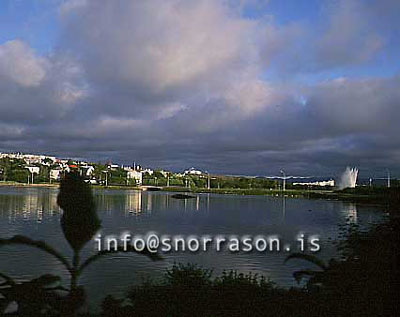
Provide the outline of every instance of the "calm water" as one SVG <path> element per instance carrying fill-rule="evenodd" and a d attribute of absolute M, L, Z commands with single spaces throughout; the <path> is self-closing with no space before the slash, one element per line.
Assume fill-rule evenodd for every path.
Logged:
<path fill-rule="evenodd" d="M 322 249 L 317 255 L 326 259 L 337 255 L 331 240 L 339 235 L 338 225 L 350 222 L 365 224 L 378 221 L 383 214 L 377 207 L 357 206 L 355 204 L 333 201 L 297 199 L 275 197 L 219 195 L 200 194 L 196 198 L 185 201 L 173 199 L 171 193 L 105 190 L 95 192 L 99 216 L 102 220 L 102 235 L 119 235 L 126 230 L 134 234 L 145 234 L 150 231 L 171 235 L 197 235 L 210 234 L 239 235 L 278 234 L 283 240 L 294 241 L 299 232 L 320 235 Z M 163 255 L 164 261 L 152 262 L 143 256 L 130 254 L 112 255 L 94 264 L 83 275 L 80 280 L 81 284 L 85 285 L 89 300 L 89 309 L 94 309 L 107 294 L 123 294 L 129 286 L 149 277 L 157 278 L 175 262 L 193 262 L 212 269 L 217 273 L 232 269 L 242 272 L 251 272 L 263 274 L 282 286 L 295 285 L 292 274 L 296 269 L 306 267 L 306 263 L 293 261 L 283 265 L 284 258 L 290 253 L 258 253 L 236 254 L 210 251 L 206 253 L 189 254 L 185 253 L 172 253 Z M 56 203 L 58 189 L 0 187 L 0 236 L 4 238 L 19 234 L 46 241 L 66 254 L 71 254 L 69 247 L 64 239 L 59 223 L 61 212 Z M 61 276 L 67 286 L 68 274 L 58 262 L 40 251 L 25 247 L 2 247 L 0 251 L 0 271 L 23 280 L 36 277 L 40 274 L 49 273 Z M 94 253 L 95 243 L 91 241 L 83 251 L 85 256 Z"/>

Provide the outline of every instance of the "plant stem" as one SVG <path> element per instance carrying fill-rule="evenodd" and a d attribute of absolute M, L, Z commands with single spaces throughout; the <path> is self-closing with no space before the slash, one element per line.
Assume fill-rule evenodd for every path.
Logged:
<path fill-rule="evenodd" d="M 79 273 L 79 261 L 80 263 L 79 251 L 74 251 L 73 260 L 73 267 L 71 271 L 71 280 L 70 291 L 72 292 L 76 290 L 77 286 L 78 277 Z"/>

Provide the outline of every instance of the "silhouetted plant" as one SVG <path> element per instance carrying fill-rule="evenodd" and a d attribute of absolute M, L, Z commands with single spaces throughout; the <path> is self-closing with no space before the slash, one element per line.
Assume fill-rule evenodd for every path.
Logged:
<path fill-rule="evenodd" d="M 190 264 L 185 265 L 181 263 L 177 264 L 174 264 L 171 268 L 166 271 L 164 278 L 166 283 L 172 286 L 194 287 L 197 288 L 207 285 L 211 283 L 212 270 L 206 269 L 199 267 L 195 264 Z"/>
<path fill-rule="evenodd" d="M 322 304 L 335 315 L 376 316 L 392 316 L 398 301 L 395 284 L 400 282 L 397 255 L 399 251 L 400 239 L 398 218 L 394 216 L 381 223 L 374 225 L 367 230 L 361 230 L 356 226 L 349 226 L 347 238 L 339 242 L 338 248 L 342 255 L 340 259 L 331 259 L 326 265 L 315 256 L 302 254 L 292 254 L 285 260 L 298 259 L 303 259 L 318 266 L 317 270 L 302 270 L 294 272 L 294 277 L 299 281 L 303 278 L 308 277 L 305 290 L 314 297 L 317 303 Z"/>
<path fill-rule="evenodd" d="M 4 310 L 6 304 L 15 301 L 18 305 L 18 314 L 24 314 L 26 306 L 36 307 L 38 312 L 53 312 L 49 307 L 63 314 L 73 313 L 84 303 L 85 295 L 83 287 L 78 286 L 78 280 L 83 271 L 91 264 L 107 254 L 124 251 L 122 247 L 113 252 L 101 251 L 81 262 L 80 257 L 80 252 L 86 243 L 90 241 L 100 228 L 100 221 L 97 215 L 91 188 L 79 175 L 69 172 L 61 182 L 60 189 L 57 202 L 62 209 L 61 225 L 63 233 L 73 251 L 72 264 L 66 257 L 44 241 L 33 240 L 26 236 L 18 235 L 8 239 L 0 239 L 0 246 L 15 245 L 23 245 L 33 247 L 43 251 L 57 259 L 66 269 L 70 275 L 70 289 L 58 287 L 49 289 L 48 285 L 60 280 L 60 278 L 52 275 L 44 275 L 31 281 L 18 284 L 5 274 L 0 274 L 1 278 L 6 281 L 1 285 L 1 293 L 6 298 L 1 303 L 0 308 Z M 159 255 L 148 252 L 138 252 L 154 260 L 160 259 Z M 66 296 L 62 296 L 53 292 L 62 290 L 68 292 Z M 31 294 L 34 286 L 36 288 L 35 295 Z M 132 246 L 128 251 L 137 252 Z"/>
<path fill-rule="evenodd" d="M 42 275 L 38 278 L 25 282 L 17 283 L 10 277 L 4 274 L 0 273 L 0 277 L 5 281 L 0 286 L 0 293 L 4 298 L 0 299 L 0 309 L 3 313 L 12 303 L 18 303 L 18 311 L 19 315 L 37 315 L 41 313 L 52 314 L 61 310 L 54 310 L 55 307 L 61 308 L 62 298 L 59 291 L 69 291 L 60 285 L 60 277 L 49 274 Z"/>
<path fill-rule="evenodd" d="M 234 271 L 224 272 L 221 276 L 214 278 L 212 274 L 212 270 L 203 268 L 195 264 L 174 264 L 171 268 L 167 269 L 162 279 L 158 281 L 148 281 L 129 290 L 126 299 L 117 299 L 111 296 L 107 296 L 102 303 L 103 315 L 108 316 L 130 316 L 134 315 L 147 316 L 218 316 L 262 315 L 271 298 L 275 300 L 281 297 L 282 290 L 276 287 L 274 283 L 263 277 L 259 277 L 254 274 L 244 274 Z M 271 313 L 277 314 L 282 312 L 276 306 Z"/>

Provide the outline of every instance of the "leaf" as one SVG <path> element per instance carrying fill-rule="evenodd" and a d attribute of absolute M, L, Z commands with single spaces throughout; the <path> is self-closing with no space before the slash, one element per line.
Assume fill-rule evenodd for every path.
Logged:
<path fill-rule="evenodd" d="M 13 245 L 24 245 L 34 247 L 39 249 L 51 255 L 61 262 L 67 269 L 69 272 L 72 269 L 67 259 L 52 247 L 47 244 L 43 241 L 33 240 L 25 236 L 19 235 L 17 235 L 13 237 L 8 239 L 4 239 L 0 238 L 0 247 L 2 246 Z"/>
<path fill-rule="evenodd" d="M 285 259 L 284 263 L 292 259 L 302 259 L 312 263 L 316 265 L 321 268 L 321 269 L 326 270 L 326 265 L 319 259 L 316 256 L 307 254 L 299 253 L 294 253 L 290 255 Z"/>
<path fill-rule="evenodd" d="M 60 286 L 48 288 L 53 284 L 60 281 L 60 277 L 49 274 L 45 274 L 30 281 L 15 283 L 10 283 L 10 286 L 1 288 L 1 293 L 4 297 L 1 302 L 0 308 L 3 313 L 10 303 L 15 302 L 18 304 L 18 314 L 23 315 L 27 315 L 28 310 L 30 315 L 36 315 L 44 309 L 48 309 L 59 302 L 63 298 L 54 291 L 63 289 Z M 3 273 L 2 277 L 7 278 Z"/>
<path fill-rule="evenodd" d="M 57 200 L 58 205 L 63 209 L 63 214 L 61 218 L 61 224 L 64 235 L 66 239 L 75 252 L 77 252 L 89 241 L 100 228 L 100 221 L 97 215 L 92 192 L 89 184 L 85 183 L 82 177 L 74 173 L 70 173 L 65 176 L 60 185 L 60 191 Z"/>
<path fill-rule="evenodd" d="M 4 283 L 0 284 L 0 288 L 2 286 L 9 285 L 11 286 L 16 284 L 14 280 L 12 278 L 5 274 L 0 272 L 0 277 L 4 279 L 5 281 Z"/>
<path fill-rule="evenodd" d="M 42 287 L 53 284 L 57 282 L 60 282 L 61 278 L 58 276 L 50 274 L 45 274 L 36 279 L 31 280 L 31 282 L 39 287 Z"/>

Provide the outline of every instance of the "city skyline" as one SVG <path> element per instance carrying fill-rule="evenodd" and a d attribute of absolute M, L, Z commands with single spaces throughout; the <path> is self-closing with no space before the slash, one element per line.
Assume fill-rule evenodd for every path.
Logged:
<path fill-rule="evenodd" d="M 398 135 L 400 68 L 399 21 L 400 3 L 394 0 L 374 1 L 264 1 L 260 0 L 138 1 L 101 1 L 69 0 L 33 1 L 1 1 L 0 9 L 0 152 L 46 153 L 59 157 L 80 158 L 95 162 L 111 160 L 128 166 L 134 159 L 146 166 L 176 171 L 192 167 L 223 174 L 254 175 L 275 175 L 282 169 L 293 175 L 338 175 L 348 166 L 358 166 L 361 175 L 385 176 L 388 168 L 393 177 L 399 177 L 400 145 Z"/>
<path fill-rule="evenodd" d="M 236 177 L 246 177 L 250 178 L 257 177 L 263 177 L 271 179 L 284 179 L 288 180 L 293 179 L 297 180 L 306 179 L 312 179 L 317 182 L 326 179 L 321 183 L 329 183 L 335 180 L 339 180 L 350 167 L 346 167 L 344 171 L 343 170 L 336 174 L 314 175 L 310 174 L 294 175 L 287 174 L 282 175 L 282 169 L 280 173 L 272 174 L 260 174 L 256 175 L 242 174 L 228 174 L 214 173 L 208 169 L 201 170 L 194 167 L 181 167 L 177 169 L 170 170 L 166 169 L 161 166 L 154 167 L 134 160 L 129 164 L 121 164 L 107 160 L 102 162 L 100 161 L 95 162 L 85 158 L 61 157 L 52 156 L 45 153 L 25 153 L 16 151 L 16 152 L 0 152 L 0 158 L 6 157 L 11 158 L 18 158 L 32 162 L 39 163 L 46 159 L 50 159 L 57 163 L 62 162 L 66 164 L 70 160 L 86 167 L 94 164 L 99 165 L 117 166 L 120 168 L 130 168 L 134 170 L 139 170 L 143 172 L 150 171 L 155 171 L 170 172 L 178 174 L 195 174 L 199 175 L 212 174 L 221 176 Z M 386 169 L 385 174 L 379 175 L 372 175 L 364 174 L 361 178 L 365 184 L 366 179 L 371 183 L 373 181 L 378 181 L 382 186 L 382 181 L 388 183 L 390 178 L 397 179 L 396 176 L 390 174 L 390 170 Z M 194 173 L 190 173 L 190 171 L 194 171 Z"/>

